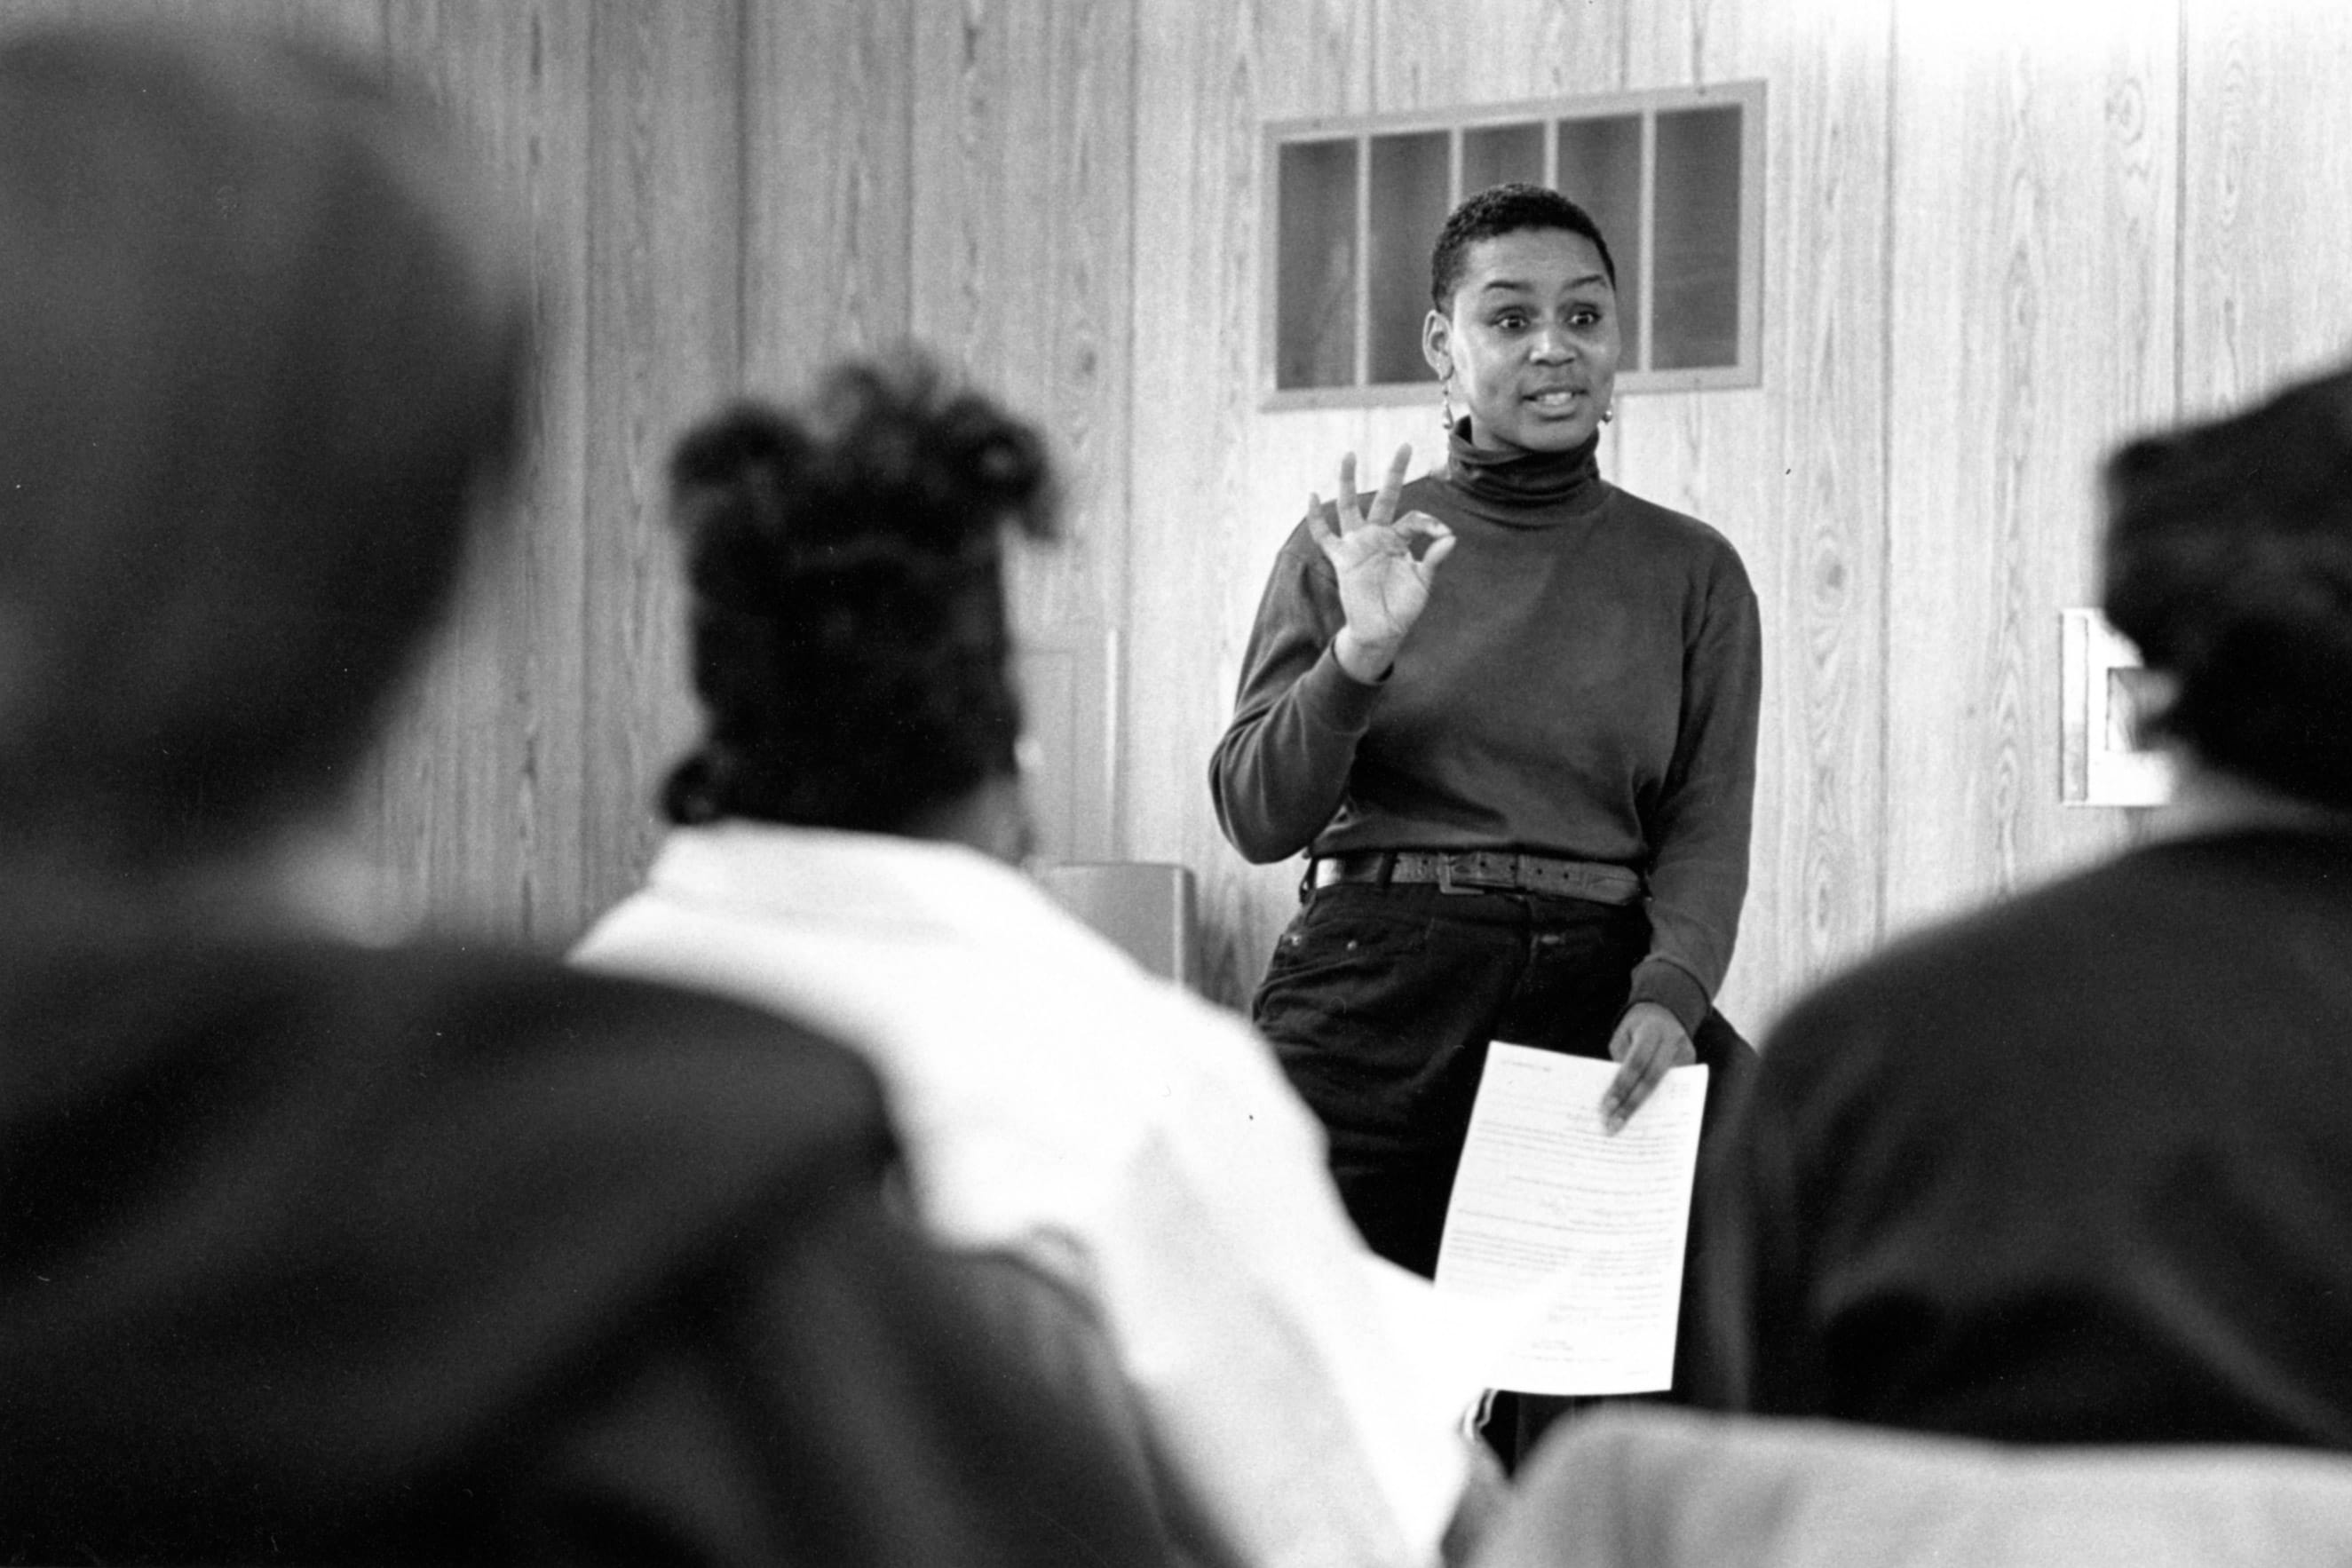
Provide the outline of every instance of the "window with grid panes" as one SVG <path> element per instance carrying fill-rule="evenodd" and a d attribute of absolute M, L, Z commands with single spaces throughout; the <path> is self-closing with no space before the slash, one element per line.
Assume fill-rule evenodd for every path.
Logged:
<path fill-rule="evenodd" d="M 1274 254 L 1267 284 L 1270 406 L 1412 402 L 1428 396 L 1432 377 L 1421 353 L 1422 325 L 1429 305 L 1429 252 L 1448 212 L 1468 195 L 1512 180 L 1555 187 L 1590 212 L 1607 238 L 1616 268 L 1625 355 L 1616 381 L 1621 392 L 1758 384 L 1765 85 L 1759 81 L 1430 114 L 1286 122 L 1267 127 Z"/>

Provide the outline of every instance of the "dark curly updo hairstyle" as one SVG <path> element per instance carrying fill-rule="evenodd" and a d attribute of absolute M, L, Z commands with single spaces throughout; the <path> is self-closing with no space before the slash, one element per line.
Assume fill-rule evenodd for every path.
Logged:
<path fill-rule="evenodd" d="M 1431 266 L 1433 304 L 1440 313 L 1449 313 L 1465 267 L 1466 252 L 1476 241 L 1528 229 L 1559 229 L 1582 236 L 1594 245 L 1612 289 L 1617 282 L 1612 256 L 1598 225 L 1583 207 L 1554 189 L 1526 183 L 1508 183 L 1486 189 L 1464 200 L 1447 218 L 1433 247 Z"/>
<path fill-rule="evenodd" d="M 890 833 L 1014 770 L 1021 720 L 1002 583 L 1003 536 L 1008 526 L 1038 540 L 1056 531 L 1056 486 L 1037 433 L 975 392 L 951 387 L 924 358 L 909 354 L 885 363 L 850 363 L 830 371 L 802 414 L 742 404 L 694 428 L 678 446 L 671 466 L 674 519 L 684 538 L 690 589 L 693 681 L 707 718 L 703 739 L 669 776 L 662 803 L 671 821 L 688 826 L 736 816 L 811 826 Z"/>
<path fill-rule="evenodd" d="M 2210 765 L 2325 805 L 2352 808 L 2352 371 L 2340 371 L 2294 385 L 2248 412 L 2127 444 L 2107 463 L 2105 610 L 2114 625 L 2137 644 L 2146 663 L 2178 681 L 2178 698 L 2152 721 Z"/>

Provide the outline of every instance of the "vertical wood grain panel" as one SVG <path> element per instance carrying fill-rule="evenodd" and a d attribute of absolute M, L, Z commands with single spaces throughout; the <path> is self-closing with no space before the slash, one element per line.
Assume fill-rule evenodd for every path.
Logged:
<path fill-rule="evenodd" d="M 1041 280 L 1029 271 L 1049 249 L 1039 235 L 1056 222 L 1041 199 L 1047 169 L 1045 126 L 1051 113 L 1033 96 L 1046 89 L 1043 79 L 1017 80 L 1014 74 L 1039 64 L 1046 5 L 949 0 L 914 8 L 912 119 L 909 168 L 910 329 L 931 351 L 967 373 L 1006 372 L 1007 336 L 1021 328 L 1012 300 L 1034 305 Z M 1024 370 L 1033 367 L 1024 344 L 1013 350 Z"/>
<path fill-rule="evenodd" d="M 2184 212 L 2179 216 L 2187 258 L 2181 287 L 2181 384 L 2185 413 L 2202 414 L 2258 397 L 2284 380 L 2340 362 L 2352 347 L 2352 293 L 2342 281 L 2352 270 L 2352 225 L 2345 220 L 2352 193 L 2352 105 L 2344 86 L 2352 77 L 2352 8 L 2310 5 L 2284 6 L 2248 0 L 2202 0 L 2187 14 Z"/>
<path fill-rule="evenodd" d="M 1114 833 L 1108 801 L 1117 686 L 1101 677 L 1126 595 L 1129 272 L 1131 258 L 1133 13 L 1130 0 L 962 0 L 919 8 L 915 17 L 909 211 L 912 332 L 945 363 L 1044 428 L 1066 487 L 1066 537 L 1056 548 L 1014 553 L 1007 590 L 1034 668 L 1082 668 L 1089 679 L 1029 692 L 1031 734 L 1041 752 L 1033 791 L 1045 849 L 1057 858 L 1102 858 L 1112 853 Z"/>
<path fill-rule="evenodd" d="M 1204 990 L 1237 1001 L 1253 988 L 1297 872 L 1244 866 L 1217 831 L 1206 790 L 1207 758 L 1229 715 L 1249 620 L 1276 550 L 1312 486 L 1328 491 L 1337 454 L 1363 440 L 1363 416 L 1354 411 L 1265 416 L 1258 414 L 1260 294 L 1273 237 L 1263 230 L 1261 128 L 1266 119 L 1360 111 L 1369 104 L 1370 5 L 1343 0 L 1264 6 L 1139 0 L 1135 128 L 1133 481 L 1123 763 L 1128 855 L 1192 866 L 1199 877 Z"/>
<path fill-rule="evenodd" d="M 1204 988 L 1228 999 L 1245 994 L 1251 874 L 1222 842 L 1206 805 L 1206 757 L 1230 702 L 1239 658 L 1228 604 L 1270 556 L 1267 525 L 1249 516 L 1248 455 L 1261 268 L 1273 255 L 1273 236 L 1259 224 L 1259 122 L 1271 112 L 1254 16 L 1239 5 L 1195 5 L 1184 0 L 1139 0 L 1134 169 L 1139 199 L 1135 212 L 1133 486 L 1124 779 L 1129 852 L 1141 858 L 1181 861 L 1197 871 Z"/>
<path fill-rule="evenodd" d="M 2115 11 L 2070 31 L 2063 47 L 2038 48 L 1920 0 L 1898 0 L 1897 19 L 1890 548 L 1888 915 L 1895 927 L 2029 883 L 2118 842 L 2119 814 L 2059 805 L 2059 611 L 2091 593 L 2094 464 L 2116 434 L 2168 416 L 2173 403 L 2179 16 L 2169 5 Z"/>
<path fill-rule="evenodd" d="M 1889 807 L 1882 763 L 1887 708 L 1884 677 L 1887 635 L 1885 411 L 1891 16 L 1884 5 L 1841 10 L 1818 31 L 1781 35 L 1769 75 L 1764 318 L 1771 443 L 1761 456 L 1769 506 L 1759 531 L 1738 530 L 1754 571 L 1767 636 L 1766 712 L 1759 737 L 1758 824 L 1744 953 L 1726 994 L 1759 1030 L 1807 983 L 1873 946 L 1884 928 L 1882 857 Z"/>
<path fill-rule="evenodd" d="M 736 392 L 740 384 L 740 46 L 742 21 L 736 0 L 673 0 L 662 5 L 598 9 L 592 38 L 592 204 L 588 266 L 586 600 L 589 618 L 579 641 L 586 709 L 582 876 L 590 910 L 617 899 L 638 881 L 662 828 L 652 805 L 656 782 L 692 731 L 677 559 L 666 522 L 665 463 L 679 431 Z"/>
<path fill-rule="evenodd" d="M 580 914 L 582 706 L 577 639 L 582 617 L 581 520 L 584 508 L 581 376 L 586 204 L 586 26 L 577 9 L 557 3 L 488 7 L 395 0 L 386 9 L 386 45 L 392 63 L 426 83 L 461 133 L 479 149 L 531 257 L 540 363 L 530 432 L 511 516 L 486 542 L 454 616 L 393 727 L 381 760 L 372 843 L 393 903 L 404 913 L 547 942 Z"/>
<path fill-rule="evenodd" d="M 743 85 L 742 223 L 743 379 L 751 391 L 785 401 L 801 395 L 812 373 L 838 358 L 897 344 L 908 336 L 912 0 L 875 0 L 800 6 L 745 0 L 741 75 Z"/>
<path fill-rule="evenodd" d="M 1461 0 L 1440 7 L 1408 0 L 1376 0 L 1374 109 L 1379 113 L 1618 91 L 1626 86 L 1628 40 L 1636 25 L 1634 8 L 1622 2 L 1591 5 L 1581 0 Z"/>
<path fill-rule="evenodd" d="M 1038 53 L 1022 77 L 1024 96 L 1046 110 L 1048 178 L 1041 193 L 1055 220 L 1043 268 L 1034 369 L 1018 372 L 1004 364 L 1005 388 L 1024 392 L 1046 416 L 1070 485 L 1072 536 L 1046 571 L 1016 576 L 1016 602 L 1034 625 L 1076 620 L 1111 625 L 1123 616 L 1126 600 L 1130 426 L 1134 177 L 1134 0 L 1055 0 Z"/>

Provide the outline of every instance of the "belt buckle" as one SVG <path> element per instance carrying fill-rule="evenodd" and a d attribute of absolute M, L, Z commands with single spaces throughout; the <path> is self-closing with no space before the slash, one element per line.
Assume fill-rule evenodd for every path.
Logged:
<path fill-rule="evenodd" d="M 1467 896 L 1477 896 L 1485 889 L 1475 885 L 1455 885 L 1454 877 L 1457 855 L 1448 852 L 1440 852 L 1437 857 L 1438 886 L 1441 895 Z"/>

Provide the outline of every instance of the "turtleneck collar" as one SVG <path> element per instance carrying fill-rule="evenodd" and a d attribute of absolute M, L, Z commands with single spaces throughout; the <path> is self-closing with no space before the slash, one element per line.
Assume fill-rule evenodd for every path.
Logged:
<path fill-rule="evenodd" d="M 1576 447 L 1559 452 L 1486 449 L 1472 445 L 1468 418 L 1458 420 L 1449 435 L 1449 478 L 1452 483 L 1472 498 L 1507 507 L 1559 506 L 1580 512 L 1599 502 L 1606 492 L 1597 465 L 1598 433 Z"/>

